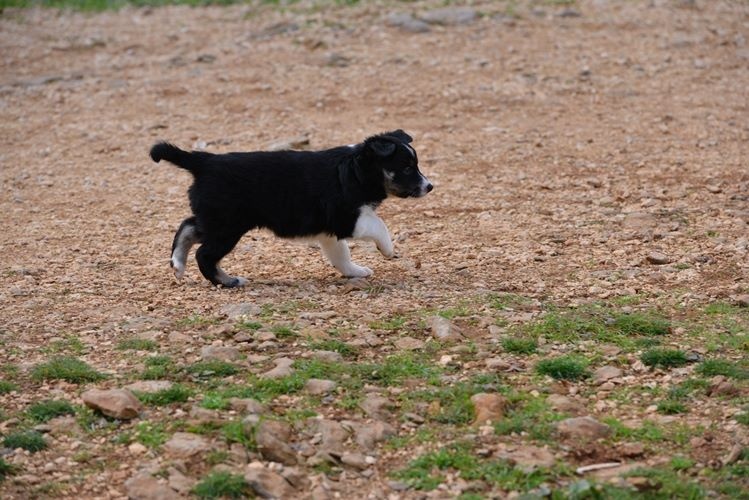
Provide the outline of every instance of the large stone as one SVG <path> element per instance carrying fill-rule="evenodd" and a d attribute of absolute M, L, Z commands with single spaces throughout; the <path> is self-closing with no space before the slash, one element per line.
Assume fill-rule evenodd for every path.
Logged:
<path fill-rule="evenodd" d="M 443 341 L 456 341 L 463 338 L 462 334 L 459 328 L 452 323 L 449 319 L 438 316 L 432 316 L 427 319 L 427 323 L 430 327 L 433 336 L 436 340 Z"/>
<path fill-rule="evenodd" d="M 495 393 L 479 393 L 473 395 L 470 399 L 474 406 L 476 414 L 474 425 L 482 425 L 488 422 L 495 422 L 501 420 L 504 415 L 504 411 L 507 401 L 503 396 Z"/>
<path fill-rule="evenodd" d="M 127 496 L 131 500 L 177 500 L 183 498 L 168 486 L 159 482 L 158 480 L 145 471 L 142 471 L 137 473 L 129 479 L 124 484 Z"/>
<path fill-rule="evenodd" d="M 297 465 L 297 455 L 287 442 L 291 435 L 291 429 L 289 425 L 279 421 L 269 420 L 265 420 L 256 427 L 255 438 L 258 450 L 263 457 L 267 460 L 282 463 L 286 465 Z"/>
<path fill-rule="evenodd" d="M 244 357 L 237 348 L 228 346 L 204 346 L 201 350 L 201 358 L 204 360 L 216 360 L 228 362 L 238 361 Z"/>
<path fill-rule="evenodd" d="M 283 476 L 264 468 L 251 465 L 246 469 L 245 478 L 250 487 L 254 490 L 256 494 L 263 498 L 274 499 L 288 499 L 295 498 L 297 492 L 293 487 Z"/>
<path fill-rule="evenodd" d="M 228 304 L 222 307 L 221 312 L 226 317 L 231 320 L 240 320 L 244 318 L 256 316 L 262 312 L 262 308 L 256 304 L 248 303 L 239 303 L 237 304 Z"/>
<path fill-rule="evenodd" d="M 565 419 L 557 424 L 557 431 L 564 437 L 580 439 L 597 439 L 606 437 L 612 432 L 608 425 L 604 424 L 589 416 Z"/>
<path fill-rule="evenodd" d="M 390 420 L 392 415 L 390 410 L 394 404 L 390 400 L 377 394 L 369 393 L 362 402 L 358 405 L 365 413 L 369 417 L 379 420 Z"/>
<path fill-rule="evenodd" d="M 466 7 L 447 7 L 430 10 L 420 16 L 422 20 L 430 24 L 447 25 L 460 25 L 472 23 L 477 19 L 478 15 L 476 10 Z"/>
<path fill-rule="evenodd" d="M 557 394 L 552 394 L 547 397 L 547 401 L 553 410 L 574 415 L 580 415 L 586 412 L 585 407 L 580 403 L 566 396 Z"/>
<path fill-rule="evenodd" d="M 231 409 L 245 414 L 262 414 L 266 413 L 267 409 L 264 405 L 254 399 L 248 398 L 230 398 L 228 401 Z"/>
<path fill-rule="evenodd" d="M 85 404 L 89 407 L 99 411 L 105 415 L 119 419 L 131 419 L 135 418 L 139 415 L 143 408 L 139 400 L 129 390 L 123 389 L 112 389 L 106 390 L 92 389 L 85 392 L 81 396 Z"/>
<path fill-rule="evenodd" d="M 327 394 L 335 390 L 337 386 L 336 382 L 330 380 L 316 379 L 309 379 L 305 385 L 305 391 L 312 395 L 322 395 Z"/>
<path fill-rule="evenodd" d="M 344 444 L 349 437 L 350 433 L 341 423 L 333 420 L 323 419 L 313 419 L 312 424 L 313 430 L 321 434 L 321 438 L 320 449 L 326 452 L 341 453 L 344 448 Z"/>
<path fill-rule="evenodd" d="M 276 364 L 274 368 L 260 375 L 262 376 L 260 377 L 272 379 L 285 377 L 291 375 L 294 371 L 292 367 L 294 360 L 290 358 L 283 357 L 275 360 Z"/>
<path fill-rule="evenodd" d="M 355 442 L 365 450 L 371 450 L 375 448 L 377 444 L 390 438 L 391 437 L 396 435 L 396 429 L 391 425 L 382 421 L 374 421 L 370 423 L 363 423 L 355 426 Z"/>
<path fill-rule="evenodd" d="M 617 378 L 621 377 L 623 373 L 621 369 L 614 366 L 607 365 L 599 368 L 594 372 L 593 376 L 594 382 L 600 385 L 611 379 Z"/>
<path fill-rule="evenodd" d="M 163 445 L 164 451 L 168 454 L 178 458 L 188 458 L 197 454 L 211 449 L 211 443 L 204 437 L 197 434 L 182 432 L 176 432 L 172 438 Z"/>

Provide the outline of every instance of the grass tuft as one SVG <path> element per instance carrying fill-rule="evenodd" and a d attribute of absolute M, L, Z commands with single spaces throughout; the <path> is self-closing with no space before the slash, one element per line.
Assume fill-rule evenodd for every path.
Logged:
<path fill-rule="evenodd" d="M 702 362 L 696 368 L 696 372 L 704 376 L 709 377 L 720 375 L 732 378 L 741 379 L 749 379 L 749 369 L 746 368 L 737 363 L 722 359 L 710 359 Z"/>
<path fill-rule="evenodd" d="M 659 367 L 666 368 L 684 366 L 688 361 L 686 355 L 683 351 L 671 349 L 651 349 L 641 354 L 641 360 L 645 365 L 653 367 Z"/>
<path fill-rule="evenodd" d="M 11 464 L 7 463 L 4 459 L 0 457 L 0 483 L 2 483 L 5 478 L 12 475 L 16 473 L 16 468 Z"/>
<path fill-rule="evenodd" d="M 33 421 L 42 423 L 46 422 L 56 417 L 76 414 L 75 409 L 68 401 L 60 400 L 50 400 L 36 403 L 29 407 L 26 413 Z"/>
<path fill-rule="evenodd" d="M 228 498 L 246 498 L 250 496 L 250 488 L 243 476 L 225 471 L 218 471 L 210 474 L 204 478 L 196 485 L 192 491 L 198 498 L 205 499 Z"/>
<path fill-rule="evenodd" d="M 84 362 L 74 357 L 62 356 L 58 356 L 45 363 L 41 363 L 35 367 L 32 372 L 32 378 L 37 381 L 50 380 L 63 380 L 77 384 L 87 382 L 92 382 L 104 379 L 104 375 L 98 372 Z"/>
<path fill-rule="evenodd" d="M 10 392 L 17 390 L 17 385 L 12 383 L 8 381 L 0 380 L 0 395 L 9 393 Z"/>
<path fill-rule="evenodd" d="M 135 393 L 139 400 L 145 404 L 152 406 L 163 406 L 175 403 L 182 403 L 187 401 L 192 394 L 192 390 L 180 384 L 175 384 L 171 387 L 154 393 L 147 393 L 137 392 Z"/>
<path fill-rule="evenodd" d="M 47 448 L 47 444 L 42 434 L 36 431 L 22 431 L 9 434 L 3 439 L 3 445 L 8 448 L 13 449 L 21 448 L 32 453 L 43 450 Z"/>
<path fill-rule="evenodd" d="M 219 360 L 206 360 L 189 365 L 186 369 L 188 372 L 196 376 L 204 378 L 217 377 L 226 377 L 238 373 L 238 369 L 234 364 Z"/>
<path fill-rule="evenodd" d="M 155 341 L 150 340 L 146 339 L 142 339 L 135 337 L 124 339 L 119 341 L 116 347 L 119 350 L 153 351 L 157 349 L 158 345 Z"/>
<path fill-rule="evenodd" d="M 507 338 L 502 341 L 502 346 L 505 351 L 516 354 L 522 354 L 526 355 L 535 353 L 538 346 L 537 341 L 531 338 L 522 338 L 516 337 L 514 338 Z"/>
<path fill-rule="evenodd" d="M 687 408 L 682 402 L 671 399 L 667 399 L 660 402 L 657 407 L 657 411 L 662 414 L 669 415 L 679 414 L 683 413 L 687 413 Z"/>
<path fill-rule="evenodd" d="M 538 362 L 536 366 L 536 370 L 539 374 L 546 375 L 558 380 L 577 380 L 585 378 L 589 375 L 587 368 L 588 364 L 587 360 L 581 357 L 568 355 L 569 356 L 560 356 L 555 358 L 545 359 Z"/>

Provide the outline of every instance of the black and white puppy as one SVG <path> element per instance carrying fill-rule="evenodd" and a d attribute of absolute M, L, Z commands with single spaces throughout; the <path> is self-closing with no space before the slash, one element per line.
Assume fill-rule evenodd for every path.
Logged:
<path fill-rule="evenodd" d="M 346 238 L 373 240 L 383 256 L 392 259 L 394 252 L 391 237 L 385 224 L 374 212 L 380 203 L 390 195 L 404 198 L 425 196 L 434 187 L 419 171 L 417 154 L 410 145 L 412 138 L 401 129 L 367 138 L 363 143 L 314 152 L 290 151 L 216 154 L 200 151 L 187 152 L 167 143 L 157 143 L 149 153 L 155 163 L 163 159 L 192 173 L 195 179 L 188 192 L 193 215 L 182 222 L 173 239 L 171 264 L 178 279 L 184 275 L 187 255 L 193 244 L 201 243 L 195 255 L 201 273 L 214 284 L 232 287 L 246 285 L 247 279 L 228 275 L 218 266 L 221 259 L 231 251 L 246 232 L 255 228 L 267 228 L 282 238 L 312 238 L 318 241 L 323 253 L 334 267 L 346 277 L 367 277 L 373 272 L 352 262 Z"/>

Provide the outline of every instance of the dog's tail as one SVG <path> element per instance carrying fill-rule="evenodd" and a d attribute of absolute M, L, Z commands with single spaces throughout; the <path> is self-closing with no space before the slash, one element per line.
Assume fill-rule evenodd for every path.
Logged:
<path fill-rule="evenodd" d="M 154 145 L 150 151 L 150 156 L 154 162 L 159 162 L 163 159 L 179 167 L 187 170 L 193 173 L 197 173 L 207 157 L 211 155 L 210 153 L 197 151 L 189 152 L 181 149 L 167 142 L 161 142 Z"/>

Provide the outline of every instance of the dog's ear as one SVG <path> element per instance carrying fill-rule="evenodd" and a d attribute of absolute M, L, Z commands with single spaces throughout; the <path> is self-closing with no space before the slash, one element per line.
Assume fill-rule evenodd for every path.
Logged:
<path fill-rule="evenodd" d="M 390 156 L 395 152 L 396 148 L 396 144 L 391 141 L 386 140 L 378 138 L 374 138 L 374 139 L 367 141 L 367 145 L 376 155 L 384 158 Z"/>
<path fill-rule="evenodd" d="M 413 140 L 413 138 L 401 129 L 399 129 L 394 131 L 383 134 L 384 135 L 396 138 L 397 139 L 406 144 L 410 144 Z"/>

